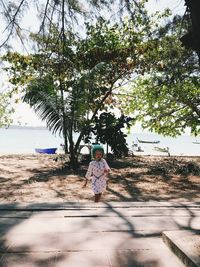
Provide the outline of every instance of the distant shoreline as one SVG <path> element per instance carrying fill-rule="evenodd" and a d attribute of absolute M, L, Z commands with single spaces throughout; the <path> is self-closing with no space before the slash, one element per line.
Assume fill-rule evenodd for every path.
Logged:
<path fill-rule="evenodd" d="M 6 154 L 9 153 L 19 154 L 24 153 L 31 153 L 37 148 L 60 147 L 60 144 L 63 143 L 63 136 L 59 133 L 53 133 L 47 128 L 43 126 L 13 125 L 8 128 L 0 128 L 0 153 Z M 191 157 L 200 156 L 200 149 L 199 151 L 200 144 L 194 144 L 195 140 L 194 137 L 188 136 L 178 136 L 177 138 L 165 137 L 161 136 L 157 134 L 150 135 L 142 133 L 130 133 L 132 134 L 127 134 L 126 141 L 130 150 L 130 154 L 141 155 L 160 155 L 167 156 L 166 148 L 169 148 L 169 152 L 171 156 L 185 156 Z M 159 147 L 161 151 L 155 148 L 153 144 L 141 144 L 141 152 L 137 152 L 137 148 L 133 145 L 139 136 L 143 140 L 152 140 L 152 139 L 160 141 Z M 196 141 L 200 141 L 197 138 Z"/>
<path fill-rule="evenodd" d="M 49 130 L 44 126 L 26 126 L 12 125 L 8 126 L 10 127 L 4 128 L 0 128 L 3 129 L 7 129 L 5 130 L 9 129 L 13 129 L 24 130 Z"/>

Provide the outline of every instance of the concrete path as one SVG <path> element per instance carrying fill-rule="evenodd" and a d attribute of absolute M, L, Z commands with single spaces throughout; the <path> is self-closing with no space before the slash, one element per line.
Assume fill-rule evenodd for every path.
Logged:
<path fill-rule="evenodd" d="M 184 266 L 177 256 L 166 245 L 162 239 L 162 233 L 165 231 L 183 230 L 187 232 L 195 232 L 200 227 L 200 205 L 195 203 L 143 202 L 110 202 L 108 203 L 46 203 L 30 204 L 0 205 L 0 267 L 38 267 L 42 266 L 49 267 L 131 267 L 182 267 Z"/>

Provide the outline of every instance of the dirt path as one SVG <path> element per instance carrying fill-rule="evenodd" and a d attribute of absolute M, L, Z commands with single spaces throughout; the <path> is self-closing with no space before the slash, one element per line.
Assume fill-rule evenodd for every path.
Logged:
<path fill-rule="evenodd" d="M 109 162 L 111 169 L 109 186 L 103 197 L 102 201 L 148 201 L 152 200 L 161 201 L 200 201 L 200 157 L 169 157 L 137 156 L 130 158 Z M 82 188 L 84 176 L 87 169 L 87 165 L 81 167 L 77 173 L 73 173 L 66 170 L 62 169 L 60 161 L 54 161 L 54 156 L 34 155 L 4 155 L 0 156 L 0 199 L 1 203 L 14 202 L 42 202 L 89 201 L 93 201 L 93 195 L 89 184 L 86 190 Z"/>

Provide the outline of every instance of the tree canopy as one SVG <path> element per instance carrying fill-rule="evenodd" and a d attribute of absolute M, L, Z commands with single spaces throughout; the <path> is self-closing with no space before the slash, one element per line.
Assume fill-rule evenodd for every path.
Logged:
<path fill-rule="evenodd" d="M 59 38 L 59 33 L 56 27 L 51 26 L 50 34 L 46 37 L 39 34 L 33 34 L 32 38 L 38 47 L 38 51 L 32 54 L 24 55 L 14 52 L 10 52 L 2 58 L 9 62 L 10 66 L 5 69 L 8 71 L 13 88 L 25 92 L 24 101 L 30 104 L 43 120 L 46 120 L 48 128 L 54 132 L 58 131 L 63 133 L 65 140 L 65 148 L 69 147 L 69 151 L 72 163 L 77 157 L 78 147 L 87 129 L 94 120 L 99 111 L 110 109 L 114 106 L 106 101 L 112 94 L 118 85 L 119 81 L 127 80 L 131 77 L 133 70 L 137 70 L 138 73 L 142 72 L 143 65 L 138 66 L 141 50 L 142 43 L 146 38 L 145 31 L 148 31 L 150 25 L 141 23 L 141 27 L 135 26 L 133 19 L 125 21 L 123 24 L 110 24 L 100 17 L 95 25 L 86 24 L 86 37 L 82 37 L 75 35 L 70 30 L 64 33 L 64 39 Z M 139 12 L 135 19 L 138 23 L 143 20 Z M 73 137 L 73 132 L 78 132 L 79 136 L 76 142 Z"/>
<path fill-rule="evenodd" d="M 9 41 L 13 36 L 18 37 L 22 44 L 25 45 L 25 38 L 30 31 L 30 30 L 27 26 L 28 22 L 23 20 L 28 14 L 30 19 L 32 16 L 37 26 L 36 33 L 42 33 L 43 35 L 47 35 L 52 25 L 56 24 L 57 29 L 61 33 L 67 29 L 73 30 L 75 32 L 84 32 L 84 21 L 91 21 L 107 13 L 107 19 L 112 18 L 112 20 L 119 19 L 124 13 L 128 12 L 133 18 L 138 11 L 144 16 L 146 16 L 145 11 L 143 14 L 143 7 L 146 0 L 119 0 L 115 1 L 111 0 L 89 0 L 85 1 L 49 0 L 41 0 L 37 1 L 31 0 L 18 0 L 6 2 L 1 0 L 0 4 L 2 12 L 1 15 L 5 22 L 5 28 L 3 32 L 3 38 L 1 41 L 0 47 L 10 44 Z M 39 20 L 36 23 L 35 17 Z"/>
<path fill-rule="evenodd" d="M 128 114 L 131 112 L 136 112 L 138 120 L 142 121 L 142 126 L 158 133 L 170 136 L 175 136 L 179 135 L 189 128 L 194 135 L 198 135 L 200 131 L 200 72 L 198 64 L 198 58 L 196 54 L 190 50 L 184 49 L 177 37 L 182 21 L 181 17 L 176 17 L 173 22 L 165 26 L 160 33 L 159 38 L 153 40 L 152 49 L 146 57 L 151 62 L 149 70 L 147 67 L 144 75 L 139 78 L 133 83 L 131 87 L 123 89 L 129 96 L 125 98 L 125 104 L 123 105 L 123 109 Z"/>
<path fill-rule="evenodd" d="M 187 33 L 187 23 L 180 17 L 174 17 L 173 21 L 168 20 L 163 22 L 163 18 L 168 18 L 171 12 L 167 10 L 162 14 L 157 12 L 150 16 L 145 8 L 145 1 L 127 1 L 119 0 L 118 2 L 102 0 L 98 1 L 87 1 L 87 5 L 83 5 L 80 1 L 48 0 L 37 3 L 41 20 L 38 32 L 29 34 L 29 40 L 35 49 L 30 53 L 22 54 L 10 51 L 2 58 L 10 63 L 7 68 L 14 90 L 21 90 L 24 94 L 23 101 L 29 103 L 43 120 L 47 121 L 47 126 L 51 131 L 62 133 L 65 141 L 65 152 L 70 154 L 72 165 L 76 162 L 78 147 L 85 134 L 98 116 L 103 112 L 111 112 L 116 104 L 122 113 L 129 115 L 142 122 L 142 126 L 158 133 L 175 136 L 182 133 L 188 126 L 195 135 L 199 134 L 199 73 L 198 58 L 192 50 L 186 50 L 180 43 L 180 28 L 183 33 Z M 20 17 L 35 1 L 20 0 L 16 5 L 10 0 L 10 6 L 5 6 L 1 0 L 8 21 L 7 36 L 2 44 L 6 44 L 14 30 L 21 39 L 22 31 L 20 24 Z M 102 16 L 102 6 L 112 9 L 113 5 L 117 8 L 114 15 L 113 11 L 111 17 L 127 9 L 126 17 L 121 17 L 109 20 Z M 73 136 L 74 132 L 78 132 L 79 136 L 76 141 Z M 90 14 L 94 19 L 93 21 L 88 18 Z M 39 5 L 44 2 L 43 9 Z M 79 18 L 79 25 L 75 23 Z M 128 85 L 133 80 L 132 85 Z M 10 11 L 8 16 L 8 7 Z"/>

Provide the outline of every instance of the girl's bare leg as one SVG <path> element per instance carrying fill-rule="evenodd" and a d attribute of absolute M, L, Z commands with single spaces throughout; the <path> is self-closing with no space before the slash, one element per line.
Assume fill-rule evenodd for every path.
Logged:
<path fill-rule="evenodd" d="M 95 194 L 95 198 L 94 201 L 97 202 L 99 201 L 99 194 Z"/>
<path fill-rule="evenodd" d="M 97 194 L 95 194 L 95 202 L 99 202 L 99 201 L 101 197 L 101 193 Z"/>
<path fill-rule="evenodd" d="M 100 201 L 102 193 L 99 193 L 98 202 Z"/>

